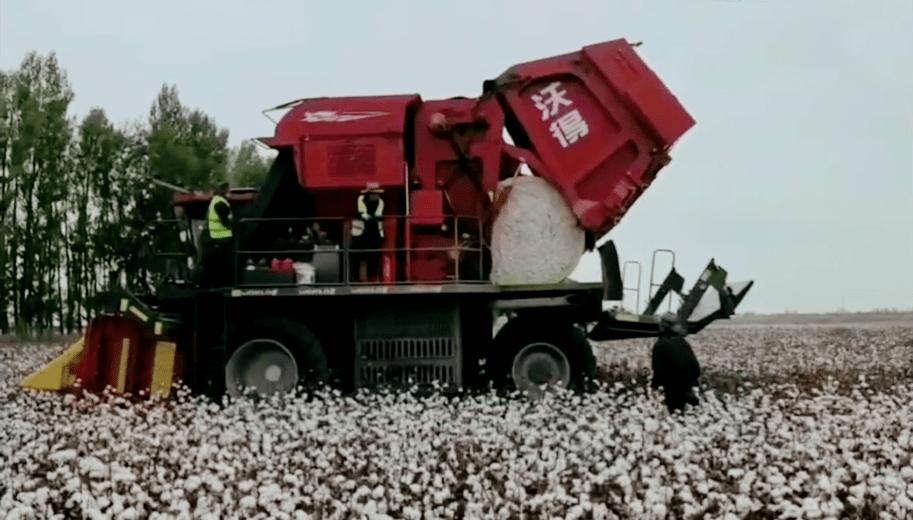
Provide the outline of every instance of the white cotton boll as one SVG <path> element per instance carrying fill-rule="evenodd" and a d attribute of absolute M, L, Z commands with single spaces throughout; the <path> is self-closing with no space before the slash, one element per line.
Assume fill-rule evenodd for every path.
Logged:
<path fill-rule="evenodd" d="M 647 418 L 644 422 L 644 430 L 649 433 L 655 433 L 659 428 L 659 422 L 652 418 Z"/>
<path fill-rule="evenodd" d="M 817 481 L 817 485 L 819 489 L 823 492 L 827 494 L 831 494 L 835 492 L 836 488 L 828 477 L 828 476 L 824 474 L 819 474 Z"/>
<path fill-rule="evenodd" d="M 21 505 L 12 509 L 6 517 L 8 519 L 23 520 L 30 519 L 35 517 L 35 512 L 29 507 Z"/>
<path fill-rule="evenodd" d="M 830 518 L 834 518 L 839 517 L 844 507 L 840 500 L 834 497 L 828 501 L 821 504 L 821 508 L 823 513 Z"/>
<path fill-rule="evenodd" d="M 900 473 L 904 480 L 909 481 L 907 482 L 913 481 L 913 467 L 909 466 L 905 466 L 901 468 Z"/>
<path fill-rule="evenodd" d="M 91 478 L 101 478 L 107 475 L 108 469 L 107 465 L 97 458 L 93 456 L 88 456 L 82 458 L 79 462 L 79 468 L 80 472 L 86 474 Z"/>
<path fill-rule="evenodd" d="M 117 516 L 117 520 L 134 520 L 139 517 L 137 510 L 132 507 L 129 507 L 120 512 Z"/>
<path fill-rule="evenodd" d="M 584 513 L 584 510 L 582 506 L 578 504 L 570 508 L 565 515 L 565 520 L 576 520 L 583 517 Z"/>
<path fill-rule="evenodd" d="M 736 499 L 736 503 L 735 506 L 738 512 L 742 514 L 746 514 L 752 510 L 753 503 L 749 497 L 743 495 L 739 495 Z"/>
<path fill-rule="evenodd" d="M 806 518 L 814 519 L 823 517 L 823 513 L 820 508 L 818 501 L 815 498 L 810 497 L 803 499 L 802 504 L 803 512 Z"/>
<path fill-rule="evenodd" d="M 282 494 L 281 489 L 275 482 L 261 486 L 258 490 L 259 500 L 260 505 L 265 505 L 270 504 L 279 500 Z"/>
<path fill-rule="evenodd" d="M 197 475 L 192 475 L 185 480 L 184 485 L 184 489 L 188 491 L 188 492 L 192 492 L 198 489 L 202 485 L 202 481 Z"/>
<path fill-rule="evenodd" d="M 48 459 L 52 462 L 59 464 L 75 459 L 77 455 L 77 451 L 74 449 L 67 449 L 65 450 L 57 451 L 48 456 Z"/>
<path fill-rule="evenodd" d="M 239 504 L 242 509 L 251 509 L 255 507 L 257 503 L 257 501 L 253 496 L 247 495 L 240 500 Z"/>
<path fill-rule="evenodd" d="M 906 494 L 900 493 L 895 498 L 896 502 L 895 502 L 897 506 L 906 512 L 913 512 L 913 501 Z"/>
<path fill-rule="evenodd" d="M 659 503 L 654 503 L 651 507 L 651 513 L 653 518 L 660 519 L 664 519 L 667 514 L 667 508 L 665 504 Z"/>
<path fill-rule="evenodd" d="M 35 491 L 35 500 L 37 504 L 42 505 L 46 504 L 50 495 L 50 491 L 47 487 L 42 487 Z"/>
<path fill-rule="evenodd" d="M 864 497 L 866 489 L 865 483 L 860 483 L 848 488 L 851 495 L 860 499 Z"/>
<path fill-rule="evenodd" d="M 510 185 L 510 191 L 492 226 L 492 282 L 501 285 L 536 284 L 559 283 L 568 277 L 576 267 L 584 251 L 585 240 L 583 231 L 579 226 L 576 218 L 558 191 L 542 178 L 530 176 L 520 176 L 500 182 L 499 192 Z"/>

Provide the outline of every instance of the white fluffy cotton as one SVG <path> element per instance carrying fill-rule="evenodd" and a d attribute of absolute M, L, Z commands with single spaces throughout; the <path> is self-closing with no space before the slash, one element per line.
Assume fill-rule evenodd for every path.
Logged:
<path fill-rule="evenodd" d="M 583 396 L 555 394 L 535 403 L 490 393 L 455 398 L 441 393 L 425 397 L 394 392 L 323 393 L 312 398 L 280 396 L 264 401 L 230 400 L 222 408 L 179 389 L 172 401 L 127 403 L 122 397 L 84 395 L 77 398 L 21 391 L 17 382 L 60 350 L 60 346 L 0 342 L 0 518 L 273 518 L 303 520 L 313 518 L 592 518 L 605 520 L 623 518 L 913 518 L 913 377 L 913 328 L 907 322 L 892 328 L 833 327 L 713 326 L 690 339 L 702 366 L 703 405 L 682 415 L 670 415 L 649 386 L 650 340 L 630 340 L 595 346 L 603 382 L 596 392 Z"/>
<path fill-rule="evenodd" d="M 511 188 L 493 224 L 491 249 L 492 255 L 492 282 L 501 285 L 539 284 L 558 283 L 567 278 L 577 265 L 584 251 L 584 232 L 579 226 L 575 217 L 558 191 L 542 178 L 530 176 L 520 176 L 500 182 L 498 190 L 501 194 L 507 187 Z"/>

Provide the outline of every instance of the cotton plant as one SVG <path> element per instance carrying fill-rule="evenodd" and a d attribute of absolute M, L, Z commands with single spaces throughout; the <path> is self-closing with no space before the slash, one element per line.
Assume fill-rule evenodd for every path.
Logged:
<path fill-rule="evenodd" d="M 0 346 L 0 517 L 173 518 L 574 518 L 741 518 L 752 515 L 788 518 L 903 517 L 913 516 L 913 377 L 913 333 L 907 329 L 713 328 L 692 339 L 704 369 L 701 406 L 670 415 L 647 383 L 649 342 L 625 342 L 597 348 L 606 381 L 590 395 L 557 394 L 535 402 L 488 393 L 458 399 L 442 395 L 420 397 L 408 392 L 361 392 L 348 396 L 329 390 L 309 401 L 293 395 L 258 401 L 241 398 L 215 404 L 181 389 L 170 401 L 134 403 L 113 395 L 83 396 L 25 393 L 16 386 L 21 376 L 52 357 L 55 345 L 28 344 Z"/>

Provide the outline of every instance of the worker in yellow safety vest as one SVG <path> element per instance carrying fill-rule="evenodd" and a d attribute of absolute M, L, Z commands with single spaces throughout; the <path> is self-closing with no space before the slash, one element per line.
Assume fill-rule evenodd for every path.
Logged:
<path fill-rule="evenodd" d="M 230 284 L 232 280 L 232 266 L 231 249 L 233 234 L 232 228 L 233 220 L 231 205 L 225 197 L 229 187 L 227 183 L 221 183 L 210 201 L 207 212 L 206 228 L 201 242 L 202 248 L 202 277 L 207 285 L 211 287 L 222 287 Z"/>
<path fill-rule="evenodd" d="M 357 217 L 353 219 L 351 225 L 352 249 L 373 250 L 358 254 L 353 264 L 358 266 L 358 280 L 363 282 L 378 278 L 380 272 L 380 264 L 381 252 L 376 250 L 382 248 L 385 236 L 383 218 L 384 202 L 381 196 L 382 190 L 375 187 L 369 187 L 362 191 L 357 200 Z"/>

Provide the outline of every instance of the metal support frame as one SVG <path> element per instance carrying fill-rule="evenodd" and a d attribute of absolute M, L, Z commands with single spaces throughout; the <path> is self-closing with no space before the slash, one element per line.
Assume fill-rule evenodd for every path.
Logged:
<path fill-rule="evenodd" d="M 634 309 L 635 313 L 639 313 L 640 305 L 640 300 L 642 267 L 640 262 L 630 260 L 624 262 L 622 266 L 622 283 L 624 292 L 635 292 L 635 307 Z M 627 266 L 630 264 L 637 267 L 637 279 L 635 287 L 629 287 L 627 284 L 627 279 L 626 275 L 627 271 Z"/>
<path fill-rule="evenodd" d="M 651 300 L 654 294 L 654 290 L 662 286 L 662 282 L 657 283 L 655 277 L 655 272 L 657 255 L 661 253 L 668 254 L 671 258 L 671 264 L 670 271 L 675 269 L 676 258 L 675 253 L 672 249 L 657 249 L 653 252 L 651 260 L 650 281 L 648 296 Z M 668 311 L 672 312 L 672 295 L 670 294 L 668 298 Z"/>

